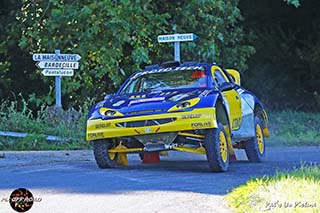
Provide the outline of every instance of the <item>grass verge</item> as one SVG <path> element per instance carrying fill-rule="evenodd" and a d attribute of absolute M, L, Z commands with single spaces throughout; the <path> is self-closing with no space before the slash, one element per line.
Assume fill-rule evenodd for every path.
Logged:
<path fill-rule="evenodd" d="M 35 114 L 28 108 L 28 104 L 23 98 L 21 102 L 12 102 L 8 103 L 4 102 L 0 105 L 0 130 L 3 131 L 24 132 L 29 134 L 24 138 L 18 138 L 3 136 L 0 137 L 0 150 L 52 150 L 75 149 L 91 149 L 91 144 L 85 141 L 86 121 L 86 113 L 87 109 L 85 108 L 79 111 L 72 110 L 64 111 L 58 111 L 52 107 L 43 107 Z M 44 135 L 52 135 L 64 138 L 70 139 L 69 142 L 47 142 Z"/>
<path fill-rule="evenodd" d="M 284 112 L 272 112 L 268 113 L 269 117 L 270 135 L 270 139 L 267 139 L 267 145 L 276 146 L 280 145 L 285 146 L 292 146 L 315 145 L 320 145 L 320 113 L 312 113 L 300 112 L 286 111 Z"/>
<path fill-rule="evenodd" d="M 237 212 L 280 212 L 320 212 L 320 198 L 319 194 L 320 190 L 320 168 L 316 165 L 306 166 L 302 164 L 301 168 L 297 168 L 290 172 L 278 172 L 273 176 L 264 177 L 260 179 L 257 178 L 249 180 L 246 184 L 233 189 L 234 190 L 225 197 L 230 207 Z"/>

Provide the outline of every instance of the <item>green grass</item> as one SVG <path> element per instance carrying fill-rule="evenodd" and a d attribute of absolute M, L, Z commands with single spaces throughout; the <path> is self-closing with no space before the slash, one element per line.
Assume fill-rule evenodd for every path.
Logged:
<path fill-rule="evenodd" d="M 270 139 L 267 139 L 267 143 L 272 146 L 281 145 L 291 146 L 314 145 L 320 145 L 320 113 L 316 113 L 296 112 L 289 111 L 287 112 L 272 112 L 268 113 L 269 117 L 269 121 Z"/>
<path fill-rule="evenodd" d="M 3 102 L 0 106 L 0 130 L 5 131 L 24 132 L 29 134 L 26 138 L 17 138 L 1 136 L 0 139 L 0 150 L 51 150 L 74 149 L 88 149 L 91 147 L 90 143 L 85 141 L 86 121 L 86 114 L 80 111 L 76 112 L 75 110 L 63 111 L 57 111 L 52 107 L 43 107 L 34 115 L 28 107 L 28 103 L 23 100 L 20 104 L 16 102 L 7 103 Z M 45 140 L 45 135 L 52 135 L 70 139 L 70 142 L 49 142 Z"/>
<path fill-rule="evenodd" d="M 290 172 L 278 172 L 273 176 L 264 177 L 260 179 L 257 178 L 249 180 L 246 184 L 236 188 L 230 193 L 226 195 L 226 199 L 230 207 L 237 212 L 247 212 L 251 213 L 258 212 L 280 212 L 278 213 L 287 212 L 320 212 L 320 168 L 316 165 L 306 166 L 302 165 L 301 168 L 297 168 Z"/>

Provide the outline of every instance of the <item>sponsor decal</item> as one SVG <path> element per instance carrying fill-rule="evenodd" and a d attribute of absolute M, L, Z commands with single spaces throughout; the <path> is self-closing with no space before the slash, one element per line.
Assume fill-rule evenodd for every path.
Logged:
<path fill-rule="evenodd" d="M 153 90 L 149 93 L 152 94 L 162 93 L 162 90 Z"/>
<path fill-rule="evenodd" d="M 168 91 L 170 92 L 162 92 L 160 95 L 160 96 L 169 95 L 173 92 Z"/>
<path fill-rule="evenodd" d="M 201 116 L 201 114 L 190 114 L 186 115 L 182 115 L 181 118 L 182 119 L 191 119 L 200 118 Z"/>
<path fill-rule="evenodd" d="M 103 137 L 103 133 L 88 133 L 88 139 L 100 138 Z"/>
<path fill-rule="evenodd" d="M 210 121 L 208 122 L 201 122 L 191 123 L 191 127 L 194 128 L 199 128 L 210 127 L 211 126 L 211 122 Z"/>
<path fill-rule="evenodd" d="M 240 128 L 241 121 L 241 117 L 233 119 L 232 125 L 232 129 L 236 129 Z"/>
<path fill-rule="evenodd" d="M 129 98 L 132 99 L 145 98 L 146 98 L 146 94 L 141 94 L 143 95 L 133 95 Z"/>
<path fill-rule="evenodd" d="M 132 79 L 135 79 L 143 75 L 157 73 L 173 71 L 190 70 L 203 70 L 205 69 L 201 66 L 181 66 L 183 67 L 169 68 L 171 67 L 167 68 L 157 69 L 146 71 L 139 72 L 137 73 L 133 76 L 132 75 Z"/>
<path fill-rule="evenodd" d="M 210 94 L 211 90 L 204 90 L 204 91 L 200 93 L 199 97 L 205 97 Z"/>
<path fill-rule="evenodd" d="M 99 124 L 96 124 L 95 127 L 97 129 L 101 129 L 110 127 L 111 124 L 109 123 L 103 123 Z"/>
<path fill-rule="evenodd" d="M 119 101 L 118 101 L 111 106 L 116 107 L 117 107 L 123 104 L 124 102 L 125 104 L 125 100 L 121 100 Z"/>
<path fill-rule="evenodd" d="M 149 102 L 158 101 L 162 101 L 166 98 L 164 97 L 155 97 L 157 98 L 152 98 L 142 99 L 134 100 L 130 101 L 129 106 L 133 104 L 140 103 Z"/>
<path fill-rule="evenodd" d="M 174 101 L 178 101 L 185 98 L 189 97 L 191 94 L 190 93 L 187 93 L 183 94 L 178 94 L 173 96 L 168 100 Z"/>

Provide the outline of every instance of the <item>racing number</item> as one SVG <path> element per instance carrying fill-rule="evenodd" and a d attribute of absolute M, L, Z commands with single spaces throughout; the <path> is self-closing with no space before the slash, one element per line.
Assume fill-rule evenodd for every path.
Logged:
<path fill-rule="evenodd" d="M 232 89 L 227 91 L 222 92 L 223 97 L 225 101 L 227 104 L 227 110 L 229 115 L 231 127 L 232 130 L 236 130 L 240 128 L 242 120 L 241 101 L 240 95 L 238 94 L 236 90 Z M 229 82 L 228 78 L 226 76 L 219 66 L 212 66 L 211 69 L 211 73 L 213 77 L 213 82 L 214 80 L 218 87 L 224 82 Z"/>

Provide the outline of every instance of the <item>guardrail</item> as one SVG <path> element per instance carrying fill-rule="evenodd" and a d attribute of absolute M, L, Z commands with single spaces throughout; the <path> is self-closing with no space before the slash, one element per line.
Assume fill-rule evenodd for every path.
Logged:
<path fill-rule="evenodd" d="M 35 135 L 31 133 L 16 132 L 2 131 L 0 131 L 0 136 L 15 137 L 23 138 L 28 136 L 29 135 Z M 43 136 L 47 139 L 45 140 L 51 141 L 64 142 L 68 142 L 72 139 L 68 138 L 63 138 L 56 136 L 49 135 L 45 135 Z"/>

